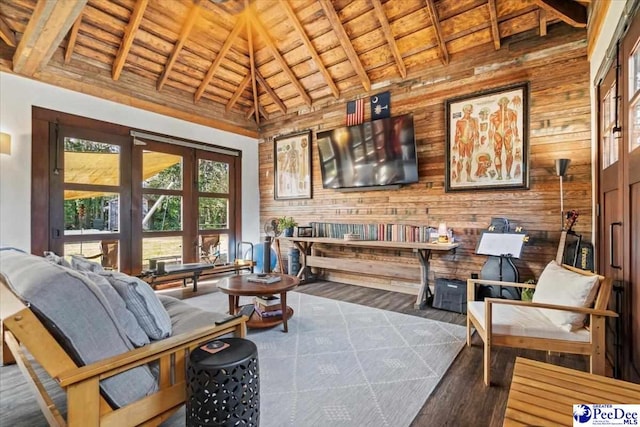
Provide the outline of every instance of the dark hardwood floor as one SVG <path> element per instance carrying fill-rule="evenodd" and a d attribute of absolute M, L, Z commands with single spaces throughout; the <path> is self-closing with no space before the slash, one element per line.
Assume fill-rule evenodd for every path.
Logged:
<path fill-rule="evenodd" d="M 474 335 L 473 346 L 463 348 L 440 383 L 425 404 L 412 423 L 412 427 L 435 426 L 501 426 L 516 356 L 521 356 L 581 370 L 588 370 L 586 357 L 566 355 L 549 355 L 545 352 L 496 347 L 492 352 L 492 387 L 484 387 L 482 367 L 483 353 L 481 340 Z M 422 310 L 414 309 L 415 296 L 325 281 L 318 281 L 297 287 L 295 291 L 421 317 L 466 326 L 466 315 L 439 310 L 428 307 Z M 167 290 L 167 294 L 183 299 L 209 292 L 217 292 L 214 281 L 198 283 L 198 292 L 194 294 L 190 287 Z"/>

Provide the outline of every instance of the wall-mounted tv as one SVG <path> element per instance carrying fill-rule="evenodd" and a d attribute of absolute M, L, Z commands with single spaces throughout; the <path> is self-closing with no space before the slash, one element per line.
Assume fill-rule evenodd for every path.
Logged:
<path fill-rule="evenodd" d="M 317 133 L 317 141 L 321 166 L 323 188 L 332 189 L 385 186 L 414 183 L 418 181 L 418 170 L 413 118 L 412 114 L 386 118 L 363 123 L 359 125 L 338 128 L 330 131 Z"/>

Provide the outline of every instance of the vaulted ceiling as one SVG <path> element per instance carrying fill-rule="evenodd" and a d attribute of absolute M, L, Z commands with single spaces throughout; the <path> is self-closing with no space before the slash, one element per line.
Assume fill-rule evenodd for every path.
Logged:
<path fill-rule="evenodd" d="M 575 27 L 586 27 L 589 1 L 555 0 L 252 0 L 1 0 L 0 8 L 0 69 L 128 104 L 247 135 L 256 135 L 261 123 L 292 114 L 298 114 L 328 103 L 356 98 L 390 82 L 399 82 L 439 62 L 454 67 L 457 54 L 488 44 L 499 50 L 503 39 L 528 31 L 532 37 L 545 37 L 548 25 L 558 22 Z"/>

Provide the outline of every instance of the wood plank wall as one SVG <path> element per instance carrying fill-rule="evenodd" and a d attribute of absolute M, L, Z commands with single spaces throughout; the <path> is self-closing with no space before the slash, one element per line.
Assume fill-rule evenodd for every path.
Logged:
<path fill-rule="evenodd" d="M 438 222 L 446 222 L 462 245 L 454 255 L 433 256 L 430 278 L 443 277 L 465 279 L 479 272 L 487 257 L 474 254 L 479 235 L 489 224 L 492 217 L 505 217 L 522 226 L 532 239 L 523 252 L 523 258 L 515 262 L 522 280 L 537 278 L 546 264 L 555 257 L 561 230 L 559 179 L 555 173 L 555 158 L 571 158 L 571 163 L 564 181 L 565 210 L 578 209 L 580 217 L 574 229 L 583 235 L 585 240 L 591 240 L 592 196 L 589 66 L 587 58 L 586 32 L 559 24 L 551 27 L 546 37 L 519 36 L 504 40 L 500 50 L 495 51 L 491 43 L 480 48 L 453 55 L 447 67 L 436 60 L 425 65 L 424 69 L 411 69 L 407 81 L 375 89 L 369 94 L 349 93 L 340 101 L 315 106 L 306 114 L 291 116 L 263 124 L 259 152 L 261 221 L 285 215 L 294 217 L 301 226 L 313 221 L 355 223 L 395 223 L 437 226 Z M 475 191 L 448 193 L 444 191 L 445 159 L 445 100 L 483 90 L 526 81 L 530 83 L 530 190 Z M 345 101 L 366 95 L 365 121 L 370 118 L 367 96 L 390 89 L 392 116 L 413 112 L 419 163 L 419 183 L 394 190 L 351 192 L 346 193 L 323 189 L 321 179 L 315 133 L 345 125 Z M 313 130 L 312 161 L 313 196 L 309 200 L 275 201 L 273 187 L 273 137 L 306 129 Z M 337 250 L 340 256 L 394 260 L 410 263 L 416 262 L 411 253 L 362 251 Z M 387 288 L 394 286 L 394 280 L 332 272 L 328 277 L 335 281 Z"/>

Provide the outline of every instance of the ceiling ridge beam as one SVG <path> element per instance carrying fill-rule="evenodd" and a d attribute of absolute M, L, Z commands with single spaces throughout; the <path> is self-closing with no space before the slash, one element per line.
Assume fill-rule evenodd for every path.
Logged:
<path fill-rule="evenodd" d="M 13 56 L 13 71 L 18 74 L 32 76 L 47 64 L 82 11 L 88 0 L 58 1 L 50 1 L 40 0 L 37 4 Z"/>
<path fill-rule="evenodd" d="M 448 51 L 446 47 L 446 43 L 444 39 L 440 23 L 438 14 L 434 4 L 434 0 L 425 0 L 425 2 L 428 14 L 432 22 L 434 28 L 440 51 L 440 56 L 441 60 L 445 65 L 449 63 L 449 56 Z"/>
<path fill-rule="evenodd" d="M 574 27 L 581 28 L 585 28 L 587 25 L 587 20 L 588 16 L 586 7 L 576 2 L 569 0 L 533 0 L 540 7 L 555 14 L 559 19 Z"/>
<path fill-rule="evenodd" d="M 11 30 L 9 26 L 4 19 L 5 18 L 0 17 L 0 37 L 5 43 L 11 47 L 16 47 L 16 40 L 15 33 Z"/>
<path fill-rule="evenodd" d="M 128 55 L 134 40 L 145 11 L 148 4 L 148 0 L 138 0 L 135 5 L 130 17 L 129 21 L 125 29 L 123 38 L 113 63 L 112 68 L 112 80 L 118 80 L 125 64 Z"/>
<path fill-rule="evenodd" d="M 316 49 L 311 42 L 302 25 L 288 0 L 280 0 L 280 4 L 287 14 L 291 22 L 298 33 L 303 43 L 306 47 L 314 62 L 330 89 L 333 95 L 336 99 L 339 98 L 340 92 L 320 57 Z"/>
<path fill-rule="evenodd" d="M 237 88 L 236 91 L 231 98 L 227 104 L 225 108 L 228 113 L 237 101 L 246 88 L 248 84 L 251 77 L 251 75 L 249 71 L 243 80 Z"/>
<path fill-rule="evenodd" d="M 257 29 L 260 36 L 271 51 L 274 58 L 278 63 L 298 92 L 304 101 L 310 107 L 312 103 L 311 99 L 291 69 L 278 50 L 273 41 L 260 21 L 257 16 L 253 16 L 251 20 L 255 29 Z"/>
<path fill-rule="evenodd" d="M 249 55 L 250 71 L 252 88 L 253 98 L 255 117 L 256 124 L 259 125 L 260 119 L 259 106 L 259 102 L 257 89 L 256 72 L 254 50 L 252 32 L 252 27 L 251 23 L 247 20 L 246 26 Z M 249 6 L 249 0 L 245 0 L 245 7 L 248 8 Z"/>
<path fill-rule="evenodd" d="M 388 20 L 380 0 L 371 0 L 374 7 L 375 13 L 380 23 L 390 49 L 394 58 L 400 74 L 403 79 L 407 77 L 407 72 L 405 64 L 401 54 L 399 50 Z"/>
<path fill-rule="evenodd" d="M 277 95 L 273 89 L 269 86 L 267 82 L 257 69 L 256 71 L 256 76 L 259 82 L 272 99 L 284 114 L 288 113 L 287 112 L 287 107 L 283 102 Z"/>
<path fill-rule="evenodd" d="M 193 6 L 190 10 L 186 20 L 183 25 L 178 40 L 174 46 L 171 54 L 160 77 L 159 77 L 157 85 L 157 90 L 161 90 L 166 82 L 171 71 L 192 29 L 199 14 L 200 10 L 199 4 L 201 0 L 194 0 Z"/>
<path fill-rule="evenodd" d="M 241 31 L 246 23 L 246 19 L 239 18 L 236 23 L 232 31 L 226 39 L 220 51 L 219 51 L 202 81 L 194 96 L 194 103 L 199 101 L 213 77 L 219 66 Z"/>
<path fill-rule="evenodd" d="M 501 40 L 499 31 L 498 20 L 496 5 L 496 0 L 488 0 L 488 7 L 490 16 L 492 37 L 493 38 L 494 46 L 495 50 L 499 50 L 501 46 Z"/>
<path fill-rule="evenodd" d="M 350 62 L 356 73 L 360 78 L 360 80 L 364 88 L 367 92 L 371 90 L 371 83 L 368 75 L 365 70 L 359 57 L 353 46 L 349 37 L 332 4 L 329 0 L 319 0 L 319 2 L 334 31 Z"/>
<path fill-rule="evenodd" d="M 77 39 L 77 37 L 82 20 L 82 12 L 74 23 L 69 35 L 69 39 L 65 50 L 64 59 L 64 64 L 68 64 L 71 60 L 73 52 Z"/>

